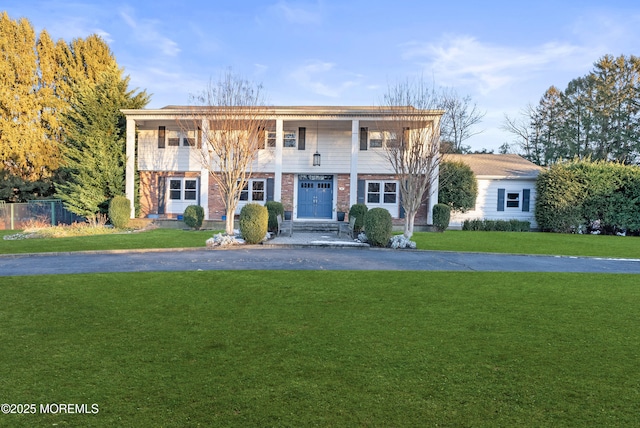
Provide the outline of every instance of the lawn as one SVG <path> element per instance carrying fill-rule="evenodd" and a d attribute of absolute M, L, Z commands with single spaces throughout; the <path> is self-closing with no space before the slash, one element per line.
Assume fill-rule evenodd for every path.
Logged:
<path fill-rule="evenodd" d="M 415 233 L 412 239 L 416 241 L 418 249 L 429 250 L 438 250 L 472 252 L 485 252 L 523 254 L 536 254 L 632 258 L 640 258 L 640 237 L 627 237 L 595 235 L 562 234 L 530 232 L 493 232 L 471 231 L 447 231 L 443 233 Z"/>
<path fill-rule="evenodd" d="M 640 422 L 640 333 L 637 276 L 570 274 L 402 272 L 270 272 L 239 271 L 71 275 L 0 278 L 3 304 L 0 308 L 0 354 L 2 403 L 69 403 L 98 405 L 98 414 L 0 415 L 0 426 L 134 426 L 138 427 L 229 426 L 521 426 L 638 426 Z"/>
<path fill-rule="evenodd" d="M 483 252 L 612 257 L 629 258 L 640 258 L 640 238 L 632 237 L 538 233 L 455 231 L 447 231 L 443 233 L 415 233 L 412 239 L 416 241 L 419 249 L 470 252 Z M 144 232 L 49 239 L 31 239 L 16 241 L 7 241 L 0 239 L 0 254 L 91 250 L 163 248 L 196 247 L 204 247 L 207 239 L 217 232 L 207 231 L 193 231 L 174 229 L 156 229 Z M 0 231 L 0 237 L 16 233 L 15 231 Z"/>
<path fill-rule="evenodd" d="M 211 231 L 198 231 L 174 229 L 154 229 L 148 231 L 86 236 L 63 238 L 59 238 L 12 240 L 3 240 L 2 236 L 16 234 L 18 231 L 0 231 L 0 254 L 32 253 L 45 252 L 62 252 L 73 251 L 134 249 L 161 248 L 205 247 L 205 241 L 216 233 Z"/>

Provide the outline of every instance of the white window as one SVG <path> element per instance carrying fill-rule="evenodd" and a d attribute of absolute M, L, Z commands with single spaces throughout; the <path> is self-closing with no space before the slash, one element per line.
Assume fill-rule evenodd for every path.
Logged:
<path fill-rule="evenodd" d="M 366 188 L 367 192 L 366 197 L 366 204 L 369 208 L 380 207 L 387 209 L 395 219 L 399 216 L 399 196 L 398 181 L 393 181 L 375 180 L 375 181 L 366 181 Z"/>
<path fill-rule="evenodd" d="M 283 136 L 283 148 L 297 148 L 297 131 L 284 131 Z M 265 147 L 268 148 L 275 148 L 276 144 L 276 131 L 265 131 L 265 142 L 266 140 Z"/>
<path fill-rule="evenodd" d="M 386 131 L 369 131 L 369 148 L 382 148 L 385 146 L 391 146 L 396 144 L 397 142 L 396 134 L 392 132 Z"/>
<path fill-rule="evenodd" d="M 167 145 L 171 147 L 175 147 L 184 146 L 182 147 L 195 146 L 196 144 L 196 131 L 166 130 Z"/>
<path fill-rule="evenodd" d="M 520 206 L 520 193 L 518 192 L 507 192 L 506 197 L 506 207 L 509 208 L 519 208 Z"/>
<path fill-rule="evenodd" d="M 251 203 L 257 203 L 264 204 L 266 201 L 266 179 L 249 179 L 245 186 L 241 192 L 239 202 L 236 210 L 236 214 L 239 214 L 241 210 L 246 204 Z"/>
<path fill-rule="evenodd" d="M 190 201 L 195 202 L 198 198 L 198 180 L 191 178 L 169 178 L 169 199 L 173 201 Z"/>
<path fill-rule="evenodd" d="M 266 180 L 262 179 L 250 179 L 245 185 L 240 195 L 240 202 L 251 202 L 264 203 L 266 200 Z"/>

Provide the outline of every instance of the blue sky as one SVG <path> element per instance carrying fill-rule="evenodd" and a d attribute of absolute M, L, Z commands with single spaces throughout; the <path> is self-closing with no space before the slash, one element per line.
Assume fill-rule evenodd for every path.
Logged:
<path fill-rule="evenodd" d="M 513 138 L 499 129 L 505 113 L 514 116 L 530 103 L 535 105 L 548 87 L 555 85 L 564 90 L 569 80 L 589 73 L 594 62 L 604 55 L 640 55 L 640 5 L 635 1 L 543 1 L 529 2 L 499 1 L 457 1 L 271 0 L 262 1 L 224 0 L 195 1 L 183 0 L 88 1 L 78 0 L 5 0 L 3 6 L 11 18 L 27 17 L 38 31 L 45 28 L 53 38 L 69 40 L 97 33 L 108 42 L 119 63 L 131 78 L 132 85 L 153 94 L 149 109 L 172 104 L 188 104 L 189 96 L 203 90 L 209 81 L 229 68 L 249 79 L 263 84 L 271 105 L 374 105 L 379 102 L 389 84 L 407 78 L 421 77 L 439 86 L 453 87 L 460 95 L 469 95 L 487 115 L 477 129 L 484 131 L 466 142 L 474 149 L 496 149 Z"/>

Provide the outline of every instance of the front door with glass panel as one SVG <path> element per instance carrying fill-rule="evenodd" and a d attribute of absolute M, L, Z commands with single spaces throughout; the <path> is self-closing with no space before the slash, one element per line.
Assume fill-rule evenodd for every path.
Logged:
<path fill-rule="evenodd" d="M 333 175 L 309 175 L 305 174 L 298 177 L 298 209 L 297 218 L 323 219 L 332 219 L 333 191 Z"/>

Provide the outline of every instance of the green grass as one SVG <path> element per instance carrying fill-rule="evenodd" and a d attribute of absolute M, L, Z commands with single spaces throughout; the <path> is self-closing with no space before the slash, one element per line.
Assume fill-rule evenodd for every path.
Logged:
<path fill-rule="evenodd" d="M 418 249 L 475 252 L 485 252 L 523 254 L 563 255 L 632 258 L 640 258 L 640 238 L 636 237 L 542 233 L 461 231 L 447 231 L 443 233 L 415 233 L 412 240 L 416 241 Z"/>
<path fill-rule="evenodd" d="M 12 240 L 1 240 L 2 236 L 15 234 L 17 231 L 0 231 L 0 254 L 77 251 L 160 248 L 205 247 L 205 241 L 216 233 L 211 231 L 194 231 L 174 229 L 154 229 L 148 231 L 117 234 L 110 234 L 63 238 Z"/>
<path fill-rule="evenodd" d="M 470 252 L 489 252 L 502 253 L 613 257 L 628 258 L 640 258 L 640 239 L 632 237 L 539 233 L 451 231 L 440 233 L 415 233 L 412 239 L 417 242 L 418 249 Z M 193 247 L 204 247 L 207 239 L 217 232 L 207 231 L 192 231 L 172 229 L 156 229 L 144 232 L 109 235 L 97 235 L 68 238 L 34 239 L 15 241 L 7 241 L 0 239 L 0 254 L 95 250 Z M 16 231 L 0 231 L 0 237 L 16 233 Z"/>
<path fill-rule="evenodd" d="M 640 323 L 638 276 L 570 274 L 402 272 L 269 272 L 238 271 L 72 275 L 0 278 L 0 333 L 1 401 L 8 403 L 97 403 L 100 411 L 95 415 L 0 415 L 0 426 L 134 426 L 138 427 L 229 426 L 472 426 L 476 427 L 638 426 L 640 422 Z"/>

